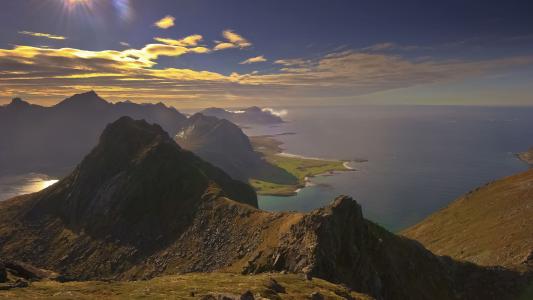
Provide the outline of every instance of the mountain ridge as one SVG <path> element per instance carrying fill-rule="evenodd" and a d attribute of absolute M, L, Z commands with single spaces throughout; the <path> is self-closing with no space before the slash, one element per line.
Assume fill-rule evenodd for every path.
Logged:
<path fill-rule="evenodd" d="M 124 102 L 112 103 L 106 101 L 93 91 L 72 96 L 51 107 L 45 107 L 14 99 L 10 104 L 0 107 L 0 163 L 3 167 L 0 172 L 11 174 L 19 174 L 29 172 L 38 172 L 50 174 L 63 175 L 73 166 L 78 163 L 97 141 L 100 133 L 107 124 L 123 116 L 128 116 L 138 119 L 145 119 L 150 122 L 159 124 L 167 131 L 173 133 L 178 131 L 181 123 L 185 121 L 187 117 L 175 109 L 159 104 L 137 104 Z M 39 152 L 34 151 L 39 148 Z"/>

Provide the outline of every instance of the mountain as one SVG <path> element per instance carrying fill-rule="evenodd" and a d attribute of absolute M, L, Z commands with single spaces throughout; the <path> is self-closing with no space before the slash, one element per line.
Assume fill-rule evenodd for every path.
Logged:
<path fill-rule="evenodd" d="M 252 178 L 266 180 L 270 182 L 278 182 L 282 183 L 291 182 L 297 182 L 297 179 L 286 171 L 267 162 L 263 159 L 261 154 L 255 152 L 249 139 L 240 128 L 228 120 L 215 117 L 206 116 L 200 113 L 197 113 L 187 119 L 182 125 L 182 129 L 176 136 L 177 143 L 215 165 L 222 169 L 234 178 L 246 181 Z"/>
<path fill-rule="evenodd" d="M 448 255 L 456 259 L 465 260 L 484 265 L 502 265 L 533 264 L 533 169 L 523 173 L 497 180 L 470 192 L 453 202 L 447 207 L 430 216 L 421 222 L 403 232 L 405 236 L 419 241 L 436 254 L 443 255 Z"/>
<path fill-rule="evenodd" d="M 234 111 L 230 111 L 223 109 L 214 107 L 205 109 L 199 112 L 204 115 L 216 117 L 221 119 L 225 119 L 237 124 L 242 125 L 263 124 L 278 124 L 284 122 L 281 117 L 274 114 L 270 110 L 262 109 L 256 106 L 253 106 L 242 110 Z"/>
<path fill-rule="evenodd" d="M 503 268 L 486 268 L 434 255 L 417 242 L 392 234 L 363 218 L 361 207 L 350 197 L 340 196 L 328 206 L 309 213 L 272 213 L 258 210 L 255 193 L 249 186 L 232 179 L 222 171 L 188 151 L 182 149 L 158 126 L 124 117 L 108 126 L 101 135 L 99 144 L 92 150 L 71 174 L 56 184 L 38 193 L 17 197 L 0 203 L 0 257 L 7 261 L 20 261 L 60 274 L 63 279 L 79 280 L 92 279 L 147 279 L 162 275 L 195 272 L 226 272 L 230 283 L 232 274 L 258 274 L 266 272 L 284 272 L 304 274 L 300 282 L 292 280 L 295 290 L 299 284 L 307 285 L 305 278 L 319 278 L 338 284 L 343 284 L 356 291 L 380 299 L 513 299 L 526 287 L 531 274 Z"/>
<path fill-rule="evenodd" d="M 136 104 L 129 102 L 109 103 L 92 91 L 75 95 L 51 107 L 44 107 L 27 103 L 20 99 L 16 98 L 8 105 L 0 106 L 0 162 L 1 168 L 0 173 L 18 173 L 33 172 L 56 173 L 64 174 L 65 170 L 70 170 L 97 141 L 100 133 L 107 124 L 123 116 L 129 116 L 136 119 L 142 119 L 159 124 L 168 132 L 175 134 L 186 117 L 173 108 L 160 104 Z"/>
<path fill-rule="evenodd" d="M 115 272 L 130 265 L 135 260 L 157 252 L 160 248 L 175 240 L 189 226 L 202 203 L 211 199 L 227 196 L 241 203 L 257 207 L 256 193 L 246 184 L 233 180 L 221 170 L 202 160 L 190 152 L 182 149 L 157 125 L 150 125 L 143 121 L 134 121 L 128 117 L 123 117 L 107 127 L 101 135 L 99 144 L 91 151 L 72 173 L 53 186 L 41 192 L 2 203 L 0 210 L 1 223 L 9 225 L 1 229 L 0 242 L 2 257 L 14 256 L 18 258 L 33 257 L 32 261 L 49 269 L 67 270 L 72 274 L 88 276 L 107 274 L 123 263 Z"/>

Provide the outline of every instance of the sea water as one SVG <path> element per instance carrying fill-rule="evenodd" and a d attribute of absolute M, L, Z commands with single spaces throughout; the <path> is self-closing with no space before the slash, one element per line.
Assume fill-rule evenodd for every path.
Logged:
<path fill-rule="evenodd" d="M 365 159 L 369 162 L 349 164 L 358 171 L 341 173 L 333 176 L 320 176 L 312 179 L 313 186 L 302 189 L 295 197 L 259 196 L 259 202 L 262 209 L 273 211 L 309 211 L 328 204 L 339 194 L 350 195 L 361 204 L 365 216 L 393 231 L 397 231 L 417 223 L 463 194 L 490 181 L 527 170 L 528 166 L 516 158 L 515 153 L 526 150 L 533 145 L 533 108 L 519 107 L 422 106 L 343 106 L 339 107 L 304 107 L 288 109 L 287 123 L 281 125 L 252 127 L 245 130 L 250 135 L 292 133 L 275 137 L 282 142 L 286 152 L 314 157 L 333 158 L 356 161 Z"/>

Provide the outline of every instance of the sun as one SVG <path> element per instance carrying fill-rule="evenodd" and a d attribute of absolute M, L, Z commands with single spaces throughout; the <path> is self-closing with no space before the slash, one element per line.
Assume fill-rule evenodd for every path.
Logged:
<path fill-rule="evenodd" d="M 65 5 L 67 9 L 71 10 L 76 8 L 79 7 L 90 7 L 92 1 L 90 0 L 63 0 Z"/>

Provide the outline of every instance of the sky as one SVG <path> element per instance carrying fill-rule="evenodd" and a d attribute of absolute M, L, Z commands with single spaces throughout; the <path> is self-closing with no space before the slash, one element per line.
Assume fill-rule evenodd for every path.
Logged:
<path fill-rule="evenodd" d="M 0 14 L 0 104 L 8 103 L 15 96 L 33 103 L 51 105 L 75 93 L 94 90 L 110 101 L 162 102 L 180 108 L 216 106 L 229 107 L 256 105 L 281 106 L 372 104 L 483 105 L 533 105 L 533 1 L 502 1 L 450 0 L 444 1 L 318 0 L 2 0 Z"/>

